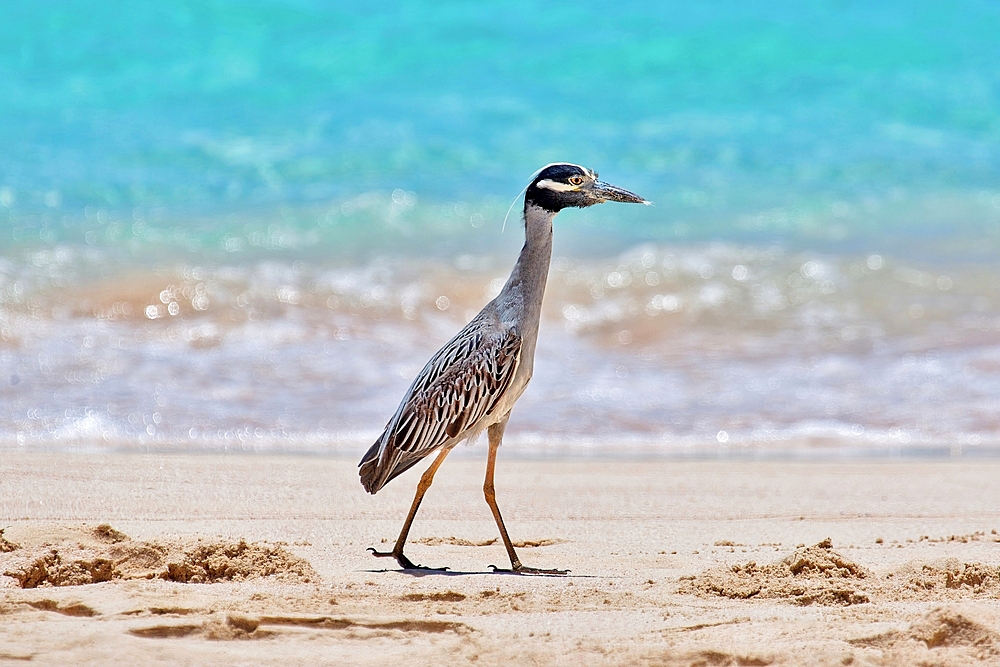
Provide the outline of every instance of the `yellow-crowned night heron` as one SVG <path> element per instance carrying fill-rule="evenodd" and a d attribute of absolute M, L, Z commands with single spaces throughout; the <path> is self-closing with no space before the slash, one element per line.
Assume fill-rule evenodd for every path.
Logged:
<path fill-rule="evenodd" d="M 526 241 L 507 282 L 498 296 L 433 356 L 418 375 L 379 438 L 365 454 L 360 464 L 360 478 L 366 490 L 371 494 L 436 450 L 439 454 L 420 479 L 410 510 L 393 549 L 387 553 L 369 549 L 377 557 L 393 557 L 403 569 L 430 569 L 415 565 L 402 553 L 407 535 L 422 499 L 447 454 L 460 442 L 487 430 L 489 445 L 484 492 L 515 572 L 562 574 L 566 571 L 529 568 L 522 565 L 508 535 L 495 499 L 494 482 L 495 459 L 511 410 L 531 378 L 542 303 L 551 256 L 553 218 L 563 207 L 586 207 L 608 201 L 647 203 L 643 198 L 598 180 L 597 173 L 578 165 L 560 163 L 545 166 L 526 189 L 523 214 Z"/>

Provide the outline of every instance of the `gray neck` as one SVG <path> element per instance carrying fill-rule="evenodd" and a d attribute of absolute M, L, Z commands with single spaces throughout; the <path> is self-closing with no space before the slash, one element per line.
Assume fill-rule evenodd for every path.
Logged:
<path fill-rule="evenodd" d="M 534 350 L 534 337 L 537 333 L 541 307 L 551 258 L 552 242 L 552 222 L 556 213 L 526 202 L 524 212 L 525 234 L 525 243 L 508 280 L 497 300 L 504 309 L 518 310 L 523 327 L 522 335 L 531 335 L 530 350 Z"/>

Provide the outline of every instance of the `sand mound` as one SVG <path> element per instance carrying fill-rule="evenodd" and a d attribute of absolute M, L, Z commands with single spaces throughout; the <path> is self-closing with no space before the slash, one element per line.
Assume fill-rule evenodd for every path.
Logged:
<path fill-rule="evenodd" d="M 480 541 L 472 540 L 452 536 L 448 537 L 427 537 L 413 540 L 414 543 L 430 546 L 438 546 L 443 545 L 477 547 L 490 546 L 497 543 L 498 539 L 494 538 Z"/>
<path fill-rule="evenodd" d="M 910 563 L 888 574 L 878 576 L 834 551 L 829 538 L 811 547 L 797 549 L 790 557 L 761 567 L 755 562 L 708 570 L 700 575 L 682 578 L 679 592 L 742 599 L 758 598 L 787 599 L 797 604 L 849 605 L 868 602 L 875 598 L 881 601 L 956 601 L 979 598 L 994 599 L 1000 596 L 1000 566 L 963 562 L 956 559 Z"/>
<path fill-rule="evenodd" d="M 891 599 L 909 599 L 926 600 L 959 599 L 982 597 L 1000 597 L 1000 566 L 986 565 L 979 563 L 964 563 L 956 559 L 946 559 L 930 563 L 911 563 L 886 576 L 886 592 Z"/>
<path fill-rule="evenodd" d="M 933 610 L 910 625 L 905 631 L 894 631 L 871 637 L 854 640 L 849 642 L 857 646 L 880 648 L 886 654 L 889 664 L 922 664 L 943 666 L 977 664 L 996 664 L 1000 659 L 1000 632 L 984 624 L 982 619 L 991 617 L 990 613 L 982 609 L 941 607 Z"/>
<path fill-rule="evenodd" d="M 530 540 L 516 541 L 512 543 L 515 548 L 530 548 L 550 546 L 566 542 L 566 540 L 558 539 L 552 539 L 545 538 L 537 540 Z"/>
<path fill-rule="evenodd" d="M 259 543 L 249 544 L 241 540 L 237 543 L 216 542 L 212 543 L 201 543 L 187 549 L 178 562 L 166 563 L 167 572 L 161 578 L 184 583 L 208 583 L 225 580 L 242 580 L 273 576 L 286 577 L 290 575 L 307 582 L 317 576 L 308 562 L 291 554 L 280 546 Z"/>
<path fill-rule="evenodd" d="M 913 639 L 923 643 L 929 649 L 941 647 L 967 647 L 976 649 L 981 658 L 1000 655 L 1000 634 L 969 618 L 960 612 L 940 607 L 911 625 L 908 635 Z"/>
<path fill-rule="evenodd" d="M 14 551 L 19 548 L 18 544 L 11 542 L 4 537 L 4 529 L 0 529 L 0 553 L 8 553 Z"/>
<path fill-rule="evenodd" d="M 709 570 L 698 576 L 683 578 L 679 592 L 719 596 L 735 599 L 761 598 L 766 599 L 788 599 L 797 604 L 849 605 L 869 602 L 868 594 L 858 590 L 859 584 L 872 578 L 871 572 L 833 551 L 831 540 L 827 539 L 813 546 L 798 549 L 790 556 L 777 562 L 761 566 L 754 562 Z"/>
<path fill-rule="evenodd" d="M 115 577 L 114 563 L 106 558 L 94 557 L 81 557 L 64 559 L 57 548 L 35 558 L 28 556 L 23 564 L 14 566 L 4 571 L 4 575 L 15 578 L 18 582 L 21 588 L 34 588 L 45 585 L 56 586 L 66 586 L 87 584 L 108 581 Z"/>
<path fill-rule="evenodd" d="M 101 524 L 92 530 L 95 538 L 104 542 L 113 543 L 123 542 L 130 539 L 127 535 L 115 529 L 108 524 Z"/>
<path fill-rule="evenodd" d="M 94 528 L 73 526 L 53 529 L 27 538 L 19 548 L 8 550 L 0 563 L 4 575 L 13 578 L 21 588 L 92 584 L 118 579 L 162 579 L 184 583 L 210 583 L 218 581 L 237 581 L 265 577 L 275 577 L 306 582 L 319 578 L 309 563 L 276 544 L 196 540 L 159 541 L 135 541 L 105 523 Z"/>

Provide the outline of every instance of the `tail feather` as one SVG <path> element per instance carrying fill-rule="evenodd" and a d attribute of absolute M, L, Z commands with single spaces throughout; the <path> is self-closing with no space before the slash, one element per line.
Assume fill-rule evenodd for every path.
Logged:
<path fill-rule="evenodd" d="M 384 485 L 384 481 L 379 482 L 379 454 L 381 441 L 380 437 L 369 449 L 362 458 L 359 464 L 361 481 L 366 491 L 374 495 Z"/>
<path fill-rule="evenodd" d="M 381 437 L 368 450 L 359 464 L 359 472 L 362 484 L 367 492 L 373 495 L 393 479 L 418 463 L 430 452 L 423 452 L 417 455 L 409 454 L 399 457 L 386 457 L 392 461 L 391 468 L 379 455 L 382 439 Z"/>

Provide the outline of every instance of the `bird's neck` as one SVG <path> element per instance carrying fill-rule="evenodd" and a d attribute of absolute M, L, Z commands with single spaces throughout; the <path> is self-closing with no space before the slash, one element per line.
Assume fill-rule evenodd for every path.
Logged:
<path fill-rule="evenodd" d="M 525 243 L 503 291 L 509 295 L 521 297 L 513 301 L 523 304 L 524 310 L 521 316 L 526 324 L 535 324 L 531 329 L 537 330 L 537 325 L 540 315 L 541 304 L 550 264 L 552 247 L 552 223 L 556 213 L 526 202 L 524 212 L 525 234 Z"/>

